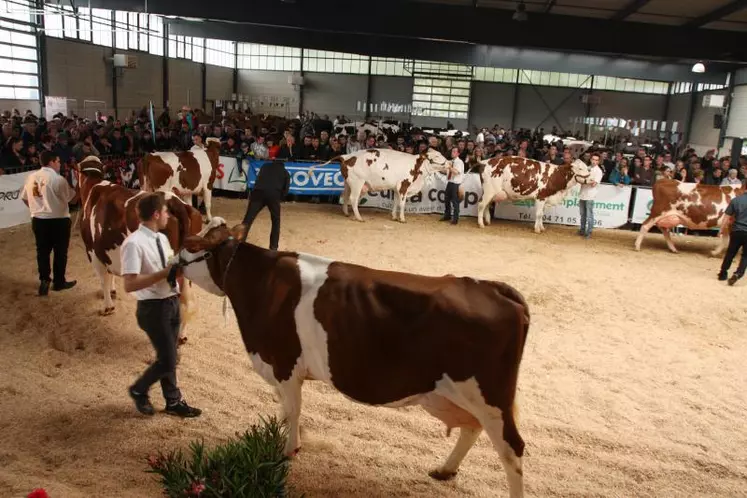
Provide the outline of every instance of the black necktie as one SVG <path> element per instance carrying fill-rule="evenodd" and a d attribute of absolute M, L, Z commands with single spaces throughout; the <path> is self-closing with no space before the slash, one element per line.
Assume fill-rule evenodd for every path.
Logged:
<path fill-rule="evenodd" d="M 162 264 L 162 269 L 166 269 L 166 263 L 164 253 L 161 242 L 160 237 L 159 238 L 157 233 L 156 235 L 156 242 L 158 250 Z"/>

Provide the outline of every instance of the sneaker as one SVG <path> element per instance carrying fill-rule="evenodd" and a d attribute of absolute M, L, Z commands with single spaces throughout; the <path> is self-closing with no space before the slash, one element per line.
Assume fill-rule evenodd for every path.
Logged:
<path fill-rule="evenodd" d="M 169 402 L 164 410 L 168 414 L 178 416 L 184 418 L 192 418 L 200 416 L 203 411 L 199 409 L 194 407 L 190 407 L 183 399 L 173 403 Z"/>
<path fill-rule="evenodd" d="M 38 291 L 38 295 L 41 296 L 47 296 L 49 292 L 50 282 L 45 280 L 46 281 L 41 281 L 40 284 Z"/>
<path fill-rule="evenodd" d="M 724 271 L 720 271 L 718 275 L 718 280 L 721 281 L 726 281 L 728 277 L 727 272 Z"/>
<path fill-rule="evenodd" d="M 51 288 L 55 291 L 61 291 L 73 288 L 77 283 L 76 279 L 71 281 L 67 281 L 61 284 L 54 284 Z"/>
<path fill-rule="evenodd" d="M 730 277 L 728 281 L 728 285 L 731 286 L 735 285 L 736 283 L 742 276 L 735 273 Z"/>
<path fill-rule="evenodd" d="M 128 392 L 131 398 L 134 400 L 136 408 L 139 412 L 145 415 L 154 415 L 155 411 L 151 403 L 147 394 L 143 394 L 137 393 L 133 388 L 129 388 Z"/>

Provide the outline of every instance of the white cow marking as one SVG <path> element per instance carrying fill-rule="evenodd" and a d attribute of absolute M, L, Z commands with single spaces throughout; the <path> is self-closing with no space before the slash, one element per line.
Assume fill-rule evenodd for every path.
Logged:
<path fill-rule="evenodd" d="M 302 288 L 300 300 L 294 312 L 297 332 L 301 346 L 302 354 L 298 361 L 303 361 L 310 376 L 317 380 L 331 382 L 332 377 L 329 365 L 329 355 L 327 345 L 327 335 L 321 324 L 314 316 L 314 304 L 319 290 L 326 280 L 328 267 L 333 261 L 328 259 L 301 253 L 297 258 Z"/>

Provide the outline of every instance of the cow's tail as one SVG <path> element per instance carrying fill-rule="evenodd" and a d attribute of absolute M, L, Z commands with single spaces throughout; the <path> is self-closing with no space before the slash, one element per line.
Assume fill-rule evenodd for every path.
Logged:
<path fill-rule="evenodd" d="M 318 164 L 314 165 L 309 168 L 309 172 L 312 172 L 314 169 L 328 165 L 332 163 L 336 162 L 340 165 L 344 159 L 343 155 L 339 155 L 332 158 L 326 162 L 322 164 Z"/>

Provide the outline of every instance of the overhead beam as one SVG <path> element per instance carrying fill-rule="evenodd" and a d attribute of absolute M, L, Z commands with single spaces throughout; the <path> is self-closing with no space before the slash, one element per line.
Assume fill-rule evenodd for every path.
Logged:
<path fill-rule="evenodd" d="M 650 2 L 650 0 L 633 0 L 621 10 L 611 17 L 610 20 L 615 21 L 621 21 L 625 19 L 629 16 L 637 12 L 641 8 Z"/>
<path fill-rule="evenodd" d="M 725 17 L 744 9 L 747 8 L 747 0 L 736 0 L 699 17 L 691 20 L 684 24 L 683 26 L 687 28 L 699 28 L 712 22 L 720 20 Z"/>
<path fill-rule="evenodd" d="M 449 62 L 478 66 L 574 73 L 665 81 L 694 81 L 706 83 L 724 83 L 727 73 L 735 68 L 735 64 L 709 63 L 709 70 L 702 74 L 691 73 L 691 64 L 675 64 L 658 61 L 645 61 L 622 57 L 614 57 L 595 54 L 572 54 L 555 51 L 457 43 L 434 40 L 404 40 L 400 38 L 368 35 L 320 32 L 295 29 L 215 22 L 169 21 L 169 33 L 187 36 L 233 40 L 241 42 L 274 45 L 340 52 L 351 52 L 373 56 Z"/>
<path fill-rule="evenodd" d="M 501 9 L 475 9 L 461 5 L 381 0 L 376 4 L 384 11 L 391 8 L 398 15 L 378 17 L 376 22 L 360 22 L 371 17 L 367 3 L 351 3 L 347 0 L 320 0 L 291 3 L 260 0 L 223 0 L 220 9 L 208 9 L 202 0 L 147 0 L 148 13 L 204 19 L 209 17 L 242 26 L 247 31 L 257 26 L 291 29 L 349 36 L 396 37 L 403 46 L 418 40 L 442 40 L 454 43 L 592 53 L 631 57 L 637 56 L 747 63 L 747 33 L 703 29 L 695 31 L 672 26 L 556 15 L 539 12 L 531 13 L 527 22 L 512 21 L 513 11 Z M 90 2 L 92 7 L 112 8 L 105 0 L 73 0 L 80 5 Z M 140 0 L 115 0 L 119 4 L 131 1 L 130 11 L 143 11 L 144 5 Z M 423 19 L 459 19 L 460 23 L 450 24 L 422 22 Z M 351 42 L 347 51 L 355 51 Z"/>

